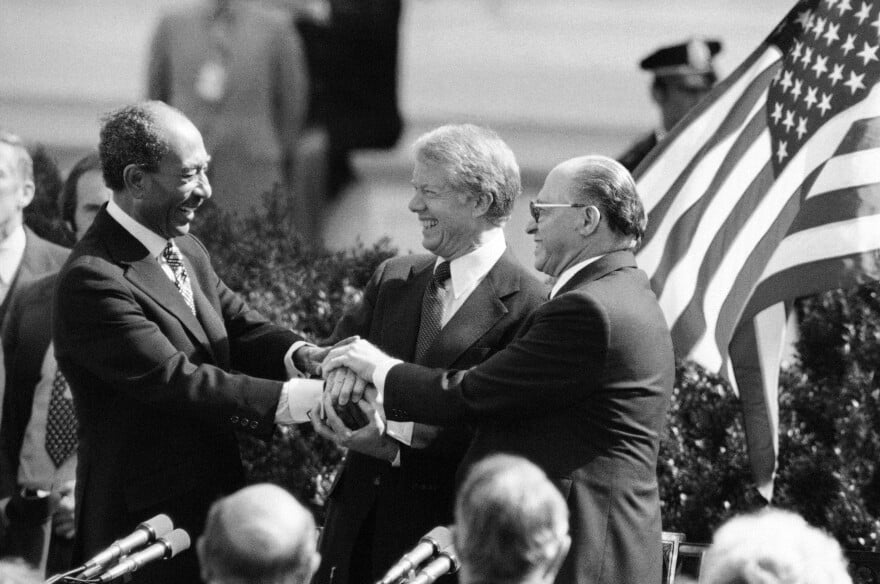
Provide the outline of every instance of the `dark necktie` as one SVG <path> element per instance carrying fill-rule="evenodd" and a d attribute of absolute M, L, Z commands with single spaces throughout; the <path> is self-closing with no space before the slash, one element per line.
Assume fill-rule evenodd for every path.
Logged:
<path fill-rule="evenodd" d="M 440 331 L 443 315 L 443 304 L 439 289 L 445 288 L 445 283 L 451 276 L 449 262 L 443 261 L 437 266 L 424 294 L 419 332 L 417 340 L 415 355 L 415 362 L 420 362 Z"/>
<path fill-rule="evenodd" d="M 195 316 L 196 312 L 191 284 L 179 250 L 170 240 L 162 252 L 164 259 L 173 272 L 175 285 L 183 297 L 191 311 Z"/>
<path fill-rule="evenodd" d="M 45 449 L 56 468 L 60 466 L 75 450 L 77 443 L 77 421 L 74 410 L 72 399 L 65 397 L 68 391 L 68 385 L 60 370 L 56 369 L 48 408 L 45 441 Z"/>

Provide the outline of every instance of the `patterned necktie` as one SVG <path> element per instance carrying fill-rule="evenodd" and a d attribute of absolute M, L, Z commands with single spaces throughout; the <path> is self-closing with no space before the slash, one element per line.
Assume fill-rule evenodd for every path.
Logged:
<path fill-rule="evenodd" d="M 443 261 L 436 267 L 433 276 L 426 289 L 423 299 L 421 318 L 415 353 L 415 362 L 420 362 L 427 352 L 436 337 L 440 333 L 443 314 L 443 304 L 439 289 L 445 288 L 445 283 L 451 276 L 449 262 Z"/>
<path fill-rule="evenodd" d="M 77 443 L 77 422 L 72 399 L 66 397 L 68 390 L 68 385 L 60 369 L 56 369 L 52 387 L 47 416 L 45 442 L 45 449 L 56 468 L 60 466 L 75 450 Z"/>
<path fill-rule="evenodd" d="M 175 285 L 181 294 L 193 314 L 196 315 L 196 310 L 193 297 L 193 293 L 187 272 L 183 262 L 182 256 L 178 248 L 170 240 L 162 252 L 164 259 L 173 272 Z"/>

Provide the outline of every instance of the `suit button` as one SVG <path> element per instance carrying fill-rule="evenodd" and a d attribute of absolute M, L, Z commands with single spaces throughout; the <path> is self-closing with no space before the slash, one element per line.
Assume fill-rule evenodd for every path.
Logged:
<path fill-rule="evenodd" d="M 249 419 L 245 418 L 241 418 L 241 422 L 240 422 L 243 427 L 247 427 L 250 421 Z"/>
<path fill-rule="evenodd" d="M 380 486 L 381 484 L 381 477 L 379 476 L 375 476 L 373 482 L 374 486 Z"/>
<path fill-rule="evenodd" d="M 236 415 L 234 415 L 230 417 L 230 422 L 234 423 L 232 424 L 238 423 L 239 419 L 240 418 Z"/>
<path fill-rule="evenodd" d="M 258 426 L 258 422 L 256 421 L 251 421 L 250 426 L 251 429 L 256 429 Z"/>

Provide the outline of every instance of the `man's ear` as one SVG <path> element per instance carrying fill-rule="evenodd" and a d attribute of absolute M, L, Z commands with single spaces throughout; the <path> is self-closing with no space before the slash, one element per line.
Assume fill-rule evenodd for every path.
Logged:
<path fill-rule="evenodd" d="M 494 201 L 493 195 L 486 193 L 482 193 L 477 196 L 474 202 L 474 208 L 473 215 L 476 217 L 485 216 Z"/>
<path fill-rule="evenodd" d="M 658 106 L 662 107 L 667 100 L 667 92 L 666 87 L 658 84 L 653 84 L 651 88 L 651 96 L 653 100 Z"/>
<path fill-rule="evenodd" d="M 147 188 L 147 183 L 150 179 L 146 172 L 140 165 L 134 164 L 128 164 L 123 171 L 123 181 L 127 190 L 135 198 L 142 198 Z"/>
<path fill-rule="evenodd" d="M 570 548 L 571 538 L 569 534 L 566 534 L 559 543 L 559 547 L 555 556 L 549 563 L 544 573 L 545 581 L 553 581 L 556 575 L 561 568 L 564 561 Z"/>
<path fill-rule="evenodd" d="M 598 229 L 601 222 L 601 212 L 595 205 L 590 205 L 583 209 L 584 217 L 583 224 L 580 228 L 582 234 L 586 236 L 592 234 Z"/>
<path fill-rule="evenodd" d="M 23 209 L 25 208 L 32 202 L 35 195 L 35 183 L 31 180 L 25 180 L 22 185 L 22 195 L 20 201 L 20 208 Z"/>

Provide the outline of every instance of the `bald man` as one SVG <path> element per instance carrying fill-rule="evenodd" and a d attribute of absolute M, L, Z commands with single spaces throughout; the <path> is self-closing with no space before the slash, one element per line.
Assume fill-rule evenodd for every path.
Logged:
<path fill-rule="evenodd" d="M 198 540 L 197 548 L 202 580 L 208 584 L 307 584 L 321 562 L 317 551 L 315 525 L 312 516 L 293 496 L 277 485 L 259 484 L 244 488 L 214 504 L 209 512 L 204 533 Z"/>

